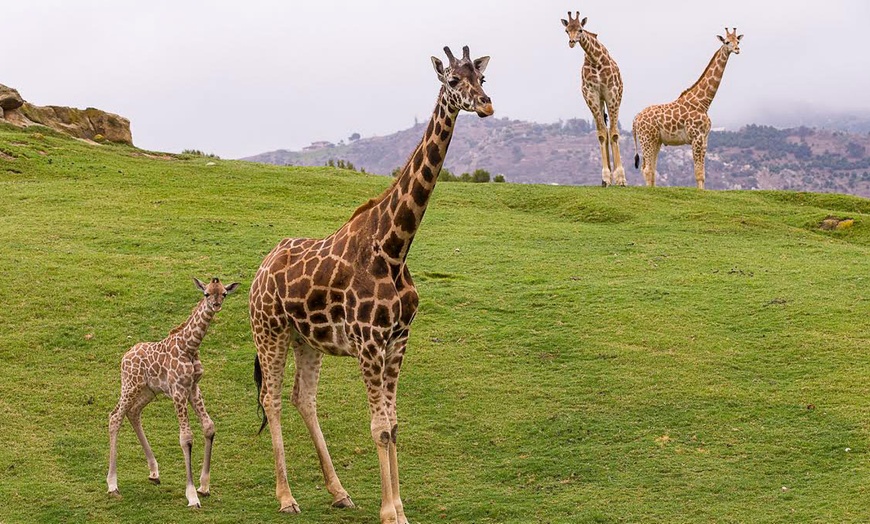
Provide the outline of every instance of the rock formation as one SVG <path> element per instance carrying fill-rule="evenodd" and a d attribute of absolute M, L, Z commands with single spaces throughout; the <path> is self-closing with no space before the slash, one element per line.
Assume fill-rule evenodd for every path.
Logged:
<path fill-rule="evenodd" d="M 17 90 L 0 84 L 0 120 L 22 127 L 33 125 L 42 125 L 70 135 L 74 137 L 92 140 L 100 134 L 105 140 L 133 145 L 129 119 L 94 108 L 81 109 L 58 106 L 35 106 L 23 100 Z"/>

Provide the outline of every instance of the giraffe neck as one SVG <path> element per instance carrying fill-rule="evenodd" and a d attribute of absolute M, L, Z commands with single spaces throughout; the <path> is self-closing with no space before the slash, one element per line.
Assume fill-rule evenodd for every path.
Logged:
<path fill-rule="evenodd" d="M 721 83 L 724 72 L 730 53 L 725 46 L 722 46 L 714 55 L 704 72 L 695 84 L 681 94 L 680 98 L 695 105 L 699 106 L 704 112 L 708 111 Z"/>
<path fill-rule="evenodd" d="M 198 349 L 215 314 L 214 310 L 208 308 L 206 299 L 202 299 L 193 310 L 188 319 L 181 325 L 172 331 L 171 334 L 177 334 L 182 341 L 182 345 L 187 352 L 194 355 L 198 355 Z"/>
<path fill-rule="evenodd" d="M 374 222 L 364 212 L 366 205 L 359 209 L 352 220 L 364 220 L 373 225 L 372 236 L 379 241 L 380 247 L 388 257 L 398 262 L 404 262 L 412 242 L 421 222 L 444 161 L 452 136 L 459 110 L 449 102 L 446 89 L 442 86 L 437 104 L 422 139 L 393 184 L 378 200 L 370 203 L 373 213 L 380 218 Z"/>
<path fill-rule="evenodd" d="M 610 56 L 608 52 L 601 42 L 599 42 L 595 34 L 584 31 L 580 34 L 580 38 L 579 42 L 586 55 L 586 60 L 594 64 L 601 65 L 605 64 L 610 60 Z"/>

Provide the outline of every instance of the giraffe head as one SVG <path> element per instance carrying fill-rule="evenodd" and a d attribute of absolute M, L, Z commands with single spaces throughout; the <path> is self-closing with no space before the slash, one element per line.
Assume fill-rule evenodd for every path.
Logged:
<path fill-rule="evenodd" d="M 740 54 L 739 43 L 742 39 L 744 35 L 737 35 L 737 29 L 733 27 L 733 32 L 729 32 L 728 28 L 726 26 L 726 37 L 718 36 L 718 38 L 722 43 L 724 47 L 728 53 Z"/>
<path fill-rule="evenodd" d="M 573 48 L 580 40 L 581 35 L 587 22 L 587 18 L 585 17 L 581 20 L 579 11 L 577 11 L 575 16 L 573 19 L 570 10 L 568 13 L 568 20 L 563 19 L 561 20 L 569 39 L 569 47 Z"/>
<path fill-rule="evenodd" d="M 217 312 L 221 310 L 224 299 L 238 288 L 239 283 L 233 283 L 225 287 L 217 277 L 212 278 L 209 284 L 205 284 L 195 277 L 193 279 L 197 288 L 204 293 L 204 299 L 206 302 L 206 307 L 212 311 Z"/>
<path fill-rule="evenodd" d="M 483 117 L 492 115 L 494 111 L 490 97 L 487 96 L 482 87 L 484 80 L 484 72 L 491 57 L 486 56 L 471 60 L 469 46 L 463 46 L 463 57 L 459 59 L 455 58 L 448 46 L 443 48 L 449 60 L 449 65 L 445 68 L 440 59 L 433 56 L 431 59 L 439 80 L 443 85 L 446 92 L 446 98 L 452 109 L 474 112 Z"/>

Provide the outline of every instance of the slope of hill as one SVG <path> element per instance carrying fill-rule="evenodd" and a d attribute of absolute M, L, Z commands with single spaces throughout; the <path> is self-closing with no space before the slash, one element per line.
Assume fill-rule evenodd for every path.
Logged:
<path fill-rule="evenodd" d="M 736 132 L 712 132 L 707 160 L 707 187 L 713 189 L 786 189 L 825 192 L 837 191 L 870 197 L 870 135 L 803 128 L 780 130 L 764 126 L 748 126 Z M 593 185 L 600 183 L 600 163 L 597 136 L 588 122 L 576 119 L 554 124 L 541 124 L 505 119 L 481 119 L 462 114 L 445 166 L 453 173 L 471 172 L 481 167 L 494 174 L 504 174 L 508 182 Z M 328 160 L 346 160 L 373 173 L 388 174 L 396 167 L 402 165 L 423 134 L 423 124 L 384 137 L 367 138 L 344 144 L 317 143 L 312 149 L 299 152 L 279 150 L 244 159 L 280 165 L 325 165 Z M 688 146 L 664 148 L 658 164 L 659 176 L 656 183 L 667 186 L 694 186 L 692 153 Z M 627 132 L 620 143 L 630 185 L 643 185 L 642 175 L 632 167 L 635 149 L 632 136 Z"/>
<path fill-rule="evenodd" d="M 870 201 L 845 195 L 758 191 L 732 192 L 633 187 L 620 190 L 511 184 L 439 184 L 408 261 L 422 297 L 400 382 L 398 439 L 404 505 L 412 522 L 486 523 L 669 522 L 845 522 L 865 520 L 870 428 L 867 276 L 870 272 Z M 143 151 L 120 145 L 91 145 L 52 133 L 0 126 L 0 282 L 0 369 L 0 522 L 290 522 L 276 511 L 269 435 L 257 436 L 256 393 L 251 376 L 254 350 L 247 319 L 246 290 L 264 254 L 283 236 L 326 236 L 345 221 L 357 205 L 382 191 L 390 179 L 325 168 L 291 168 Z M 184 319 L 199 297 L 191 276 L 242 281 L 243 291 L 229 297 L 200 348 L 205 371 L 201 385 L 217 430 L 209 497 L 198 512 L 185 508 L 183 463 L 172 404 L 157 401 L 144 412 L 144 426 L 160 465 L 162 484 L 154 487 L 134 433 L 127 424 L 118 439 L 121 500 L 106 496 L 107 416 L 118 398 L 120 356 L 136 341 L 158 339 Z M 305 522 L 357 524 L 376 522 L 380 498 L 377 463 L 358 366 L 352 359 L 325 358 L 317 407 L 336 468 L 359 509 L 332 510 L 307 431 L 290 403 L 292 363 L 285 382 L 284 427 L 290 481 Z M 828 232 L 818 227 L 829 216 L 851 220 Z M 202 459 L 202 438 L 195 423 L 194 463 Z"/>

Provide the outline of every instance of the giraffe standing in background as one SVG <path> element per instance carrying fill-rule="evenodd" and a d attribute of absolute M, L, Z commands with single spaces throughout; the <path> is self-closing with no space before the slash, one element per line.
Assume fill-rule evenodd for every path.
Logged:
<path fill-rule="evenodd" d="M 117 460 L 117 436 L 125 416 L 128 418 L 143 448 L 150 471 L 149 480 L 156 484 L 160 483 L 157 462 L 142 428 L 140 415 L 144 407 L 162 392 L 173 400 L 180 427 L 179 441 L 184 454 L 187 480 L 186 491 L 189 506 L 200 507 L 198 495 L 209 496 L 209 489 L 211 452 L 215 433 L 213 422 L 206 411 L 199 385 L 203 372 L 198 349 L 215 314 L 221 310 L 224 299 L 238 287 L 238 282 L 225 287 L 214 277 L 207 286 L 194 277 L 195 286 L 205 295 L 185 322 L 171 331 L 167 337 L 159 342 L 138 343 L 126 352 L 121 361 L 121 393 L 119 401 L 109 417 L 110 453 L 107 480 L 109 494 L 119 495 L 116 466 Z M 199 489 L 194 488 L 191 460 L 193 438 L 186 407 L 189 402 L 200 420 L 205 437 L 205 447 Z"/>
<path fill-rule="evenodd" d="M 380 468 L 381 490 L 380 520 L 382 524 L 408 524 L 399 492 L 396 405 L 397 383 L 411 324 L 418 306 L 418 295 L 406 264 L 406 257 L 421 222 L 445 158 L 460 110 L 476 112 L 482 118 L 493 114 L 492 102 L 481 87 L 489 56 L 472 60 L 467 45 L 460 60 L 454 57 L 449 48 L 443 48 L 450 62 L 446 68 L 438 58 L 431 57 L 441 87 L 437 103 L 423 138 L 394 182 L 381 196 L 362 205 L 338 231 L 324 239 L 284 239 L 264 258 L 250 289 L 250 318 L 257 351 L 255 374 L 264 415 L 262 428 L 269 425 L 275 461 L 276 493 L 282 512 L 297 513 L 301 511 L 289 488 L 280 419 L 282 407 L 281 393 L 289 348 L 293 349 L 295 372 L 292 399 L 308 429 L 316 449 L 326 485 L 336 507 L 354 507 L 336 474 L 317 418 L 316 393 L 323 354 L 357 358 L 365 385 L 371 418 L 370 431 L 376 445 Z"/>
<path fill-rule="evenodd" d="M 722 44 L 716 52 L 700 78 L 674 101 L 666 104 L 649 106 L 637 114 L 633 122 L 633 132 L 636 150 L 640 141 L 643 163 L 642 172 L 648 186 L 655 186 L 656 165 L 659 152 L 663 144 L 667 146 L 692 144 L 695 177 L 698 189 L 704 189 L 705 179 L 705 159 L 708 137 L 711 127 L 711 121 L 707 113 L 720 85 L 730 54 L 740 54 L 739 43 L 743 35 L 738 36 L 736 27 L 731 33 L 726 26 L 726 37 L 718 36 Z M 640 166 L 641 155 L 635 154 L 635 169 Z"/>
<path fill-rule="evenodd" d="M 569 47 L 573 48 L 578 42 L 584 51 L 586 56 L 581 72 L 582 82 L 582 94 L 594 118 L 601 150 L 602 166 L 602 186 L 615 185 L 626 186 L 625 173 L 620 154 L 618 121 L 623 92 L 623 82 L 617 64 L 603 44 L 598 40 L 597 35 L 584 30 L 588 18 L 580 19 L 579 10 L 573 19 L 569 10 L 567 20 L 561 20 L 569 39 Z M 613 158 L 613 171 L 611 171 L 611 150 Z M 608 128 L 608 110 L 610 115 Z"/>

